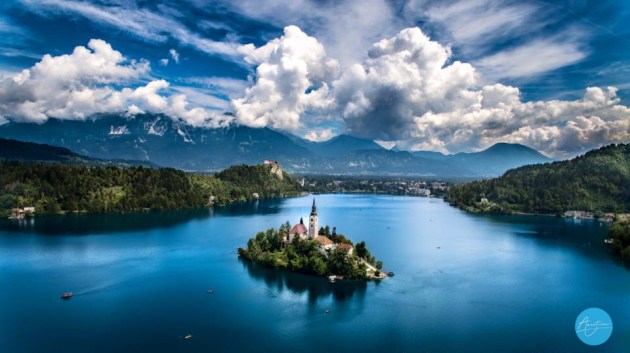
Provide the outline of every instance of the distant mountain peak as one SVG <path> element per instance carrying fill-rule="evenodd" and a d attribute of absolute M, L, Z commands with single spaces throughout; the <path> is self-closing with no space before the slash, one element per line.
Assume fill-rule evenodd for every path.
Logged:
<path fill-rule="evenodd" d="M 516 144 L 499 143 L 482 152 L 447 155 L 437 152 L 414 152 L 398 151 L 397 147 L 388 150 L 374 141 L 350 135 L 342 134 L 324 142 L 312 142 L 292 134 L 267 128 L 254 128 L 236 124 L 214 129 L 190 126 L 162 114 L 139 114 L 131 117 L 120 114 L 102 114 L 83 121 L 73 121 L 50 119 L 41 125 L 11 122 L 0 127 L 0 136 L 21 140 L 66 147 L 82 155 L 99 158 L 149 161 L 158 165 L 178 168 L 190 171 L 216 171 L 235 164 L 257 164 L 266 159 L 280 161 L 286 170 L 294 173 L 400 175 L 429 175 L 443 177 L 482 177 L 499 175 L 509 169 L 523 165 L 549 162 L 548 158 L 528 147 Z"/>
<path fill-rule="evenodd" d="M 540 152 L 532 148 L 522 144 L 515 143 L 499 142 L 478 153 L 491 152 L 497 152 L 520 153 L 526 153 L 550 160 L 552 160 Z"/>

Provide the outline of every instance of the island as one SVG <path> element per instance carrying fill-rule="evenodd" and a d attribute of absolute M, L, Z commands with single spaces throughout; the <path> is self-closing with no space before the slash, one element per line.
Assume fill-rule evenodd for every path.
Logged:
<path fill-rule="evenodd" d="M 275 269 L 286 269 L 297 272 L 319 276 L 326 276 L 333 282 L 338 280 L 347 279 L 362 280 L 387 278 L 388 274 L 382 271 L 382 262 L 376 260 L 367 248 L 364 241 L 355 244 L 343 234 L 338 234 L 334 226 L 331 231 L 330 226 L 320 227 L 315 199 L 313 199 L 312 209 L 309 218 L 309 224 L 307 229 L 302 217 L 295 226 L 291 227 L 289 221 L 282 225 L 278 229 L 272 228 L 264 232 L 260 232 L 248 241 L 247 248 L 238 248 L 238 255 L 247 260 Z"/>

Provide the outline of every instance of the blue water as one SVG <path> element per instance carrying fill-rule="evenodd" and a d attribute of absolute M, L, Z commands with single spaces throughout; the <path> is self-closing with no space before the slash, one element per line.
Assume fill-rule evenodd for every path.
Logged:
<path fill-rule="evenodd" d="M 309 215 L 311 197 L 266 201 L 210 210 L 126 215 L 104 215 L 37 218 L 32 222 L 0 221 L 0 352 L 320 352 L 324 351 L 369 352 L 630 352 L 630 269 L 612 256 L 603 243 L 607 226 L 591 221 L 575 221 L 551 217 L 470 215 L 436 199 L 367 195 L 317 195 L 320 223 L 333 225 L 355 241 L 365 240 L 371 250 L 396 276 L 378 283 L 352 282 L 329 283 L 324 279 L 262 268 L 237 259 L 236 250 L 258 231 Z M 603 346 L 589 347 L 577 338 L 573 326 L 579 313 L 590 307 L 601 307 L 611 315 L 614 325 L 612 337 Z M 74 291 L 74 298 L 64 301 L 58 298 L 64 291 Z M 193 334 L 192 340 L 183 340 L 185 334 Z"/>

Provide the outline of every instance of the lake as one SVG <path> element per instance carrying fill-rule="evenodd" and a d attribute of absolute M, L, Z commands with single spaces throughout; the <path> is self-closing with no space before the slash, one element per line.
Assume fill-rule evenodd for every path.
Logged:
<path fill-rule="evenodd" d="M 603 242 L 608 227 L 595 221 L 581 221 L 539 216 L 499 216 L 468 214 L 438 199 L 373 195 L 316 195 L 321 225 L 329 224 L 356 242 L 365 240 L 370 251 L 396 276 L 379 282 L 329 282 L 322 278 L 266 269 L 237 259 L 236 250 L 258 231 L 308 217 L 313 196 L 255 202 L 208 210 L 118 215 L 92 215 L 36 218 L 22 223 L 2 219 L 0 226 L 0 352 L 320 352 L 327 351 L 368 352 L 399 351 L 422 352 L 628 352 L 630 348 L 630 269 L 611 254 Z M 600 307 L 611 315 L 614 325 L 612 337 L 602 346 L 589 347 L 577 339 L 573 326 L 579 313 L 589 307 Z M 73 290 L 74 298 L 63 301 L 58 295 Z"/>

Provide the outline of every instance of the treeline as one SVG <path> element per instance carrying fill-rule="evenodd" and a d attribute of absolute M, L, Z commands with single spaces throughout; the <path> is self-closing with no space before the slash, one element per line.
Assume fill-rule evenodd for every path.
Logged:
<path fill-rule="evenodd" d="M 11 161 L 0 161 L 0 215 L 7 216 L 12 208 L 34 206 L 37 214 L 52 214 L 68 212 L 86 212 L 90 213 L 125 212 L 143 210 L 167 210 L 202 207 L 212 204 L 225 204 L 254 198 L 253 192 L 258 192 L 261 197 L 271 197 L 292 195 L 300 193 L 300 186 L 294 179 L 288 176 L 281 180 L 262 166 L 239 166 L 234 168 L 247 175 L 240 180 L 245 186 L 231 180 L 223 180 L 219 177 L 211 175 L 191 174 L 171 168 L 121 167 L 100 167 L 81 165 L 26 163 Z M 265 186 L 257 189 L 247 182 L 250 177 Z"/>
<path fill-rule="evenodd" d="M 498 178 L 452 186 L 444 199 L 455 205 L 473 211 L 507 213 L 516 212 L 558 214 L 568 210 L 583 210 L 597 213 L 608 212 L 628 212 L 630 208 L 630 144 L 620 144 L 603 147 L 571 160 L 523 167 L 507 171 L 504 175 Z"/>
<path fill-rule="evenodd" d="M 284 244 L 283 239 L 285 239 L 289 231 L 289 226 L 288 222 L 278 229 L 272 228 L 264 232 L 260 232 L 248 241 L 247 248 L 238 248 L 238 254 L 244 258 L 271 268 L 280 269 L 287 269 L 292 271 L 320 276 L 333 275 L 342 276 L 347 279 L 365 279 L 369 278 L 367 266 L 359 260 L 361 255 L 371 262 L 375 262 L 379 270 L 382 265 L 381 261 L 376 261 L 367 249 L 364 242 L 358 243 L 353 255 L 342 249 L 330 250 L 327 256 L 320 252 L 316 241 L 295 236 L 290 243 Z M 338 235 L 338 239 L 350 244 L 349 240 L 342 235 Z"/>
<path fill-rule="evenodd" d="M 272 173 L 269 165 L 237 165 L 226 169 L 216 174 L 216 177 L 228 185 L 235 193 L 232 198 L 237 199 L 242 196 L 257 193 L 263 198 L 281 197 L 287 195 L 292 195 L 301 192 L 302 188 L 296 179 L 282 170 L 282 178 Z"/>
<path fill-rule="evenodd" d="M 630 224 L 629 220 L 624 222 L 617 222 L 613 224 L 609 230 L 609 235 L 613 240 L 612 247 L 616 254 L 622 257 L 626 262 L 630 263 Z"/>

